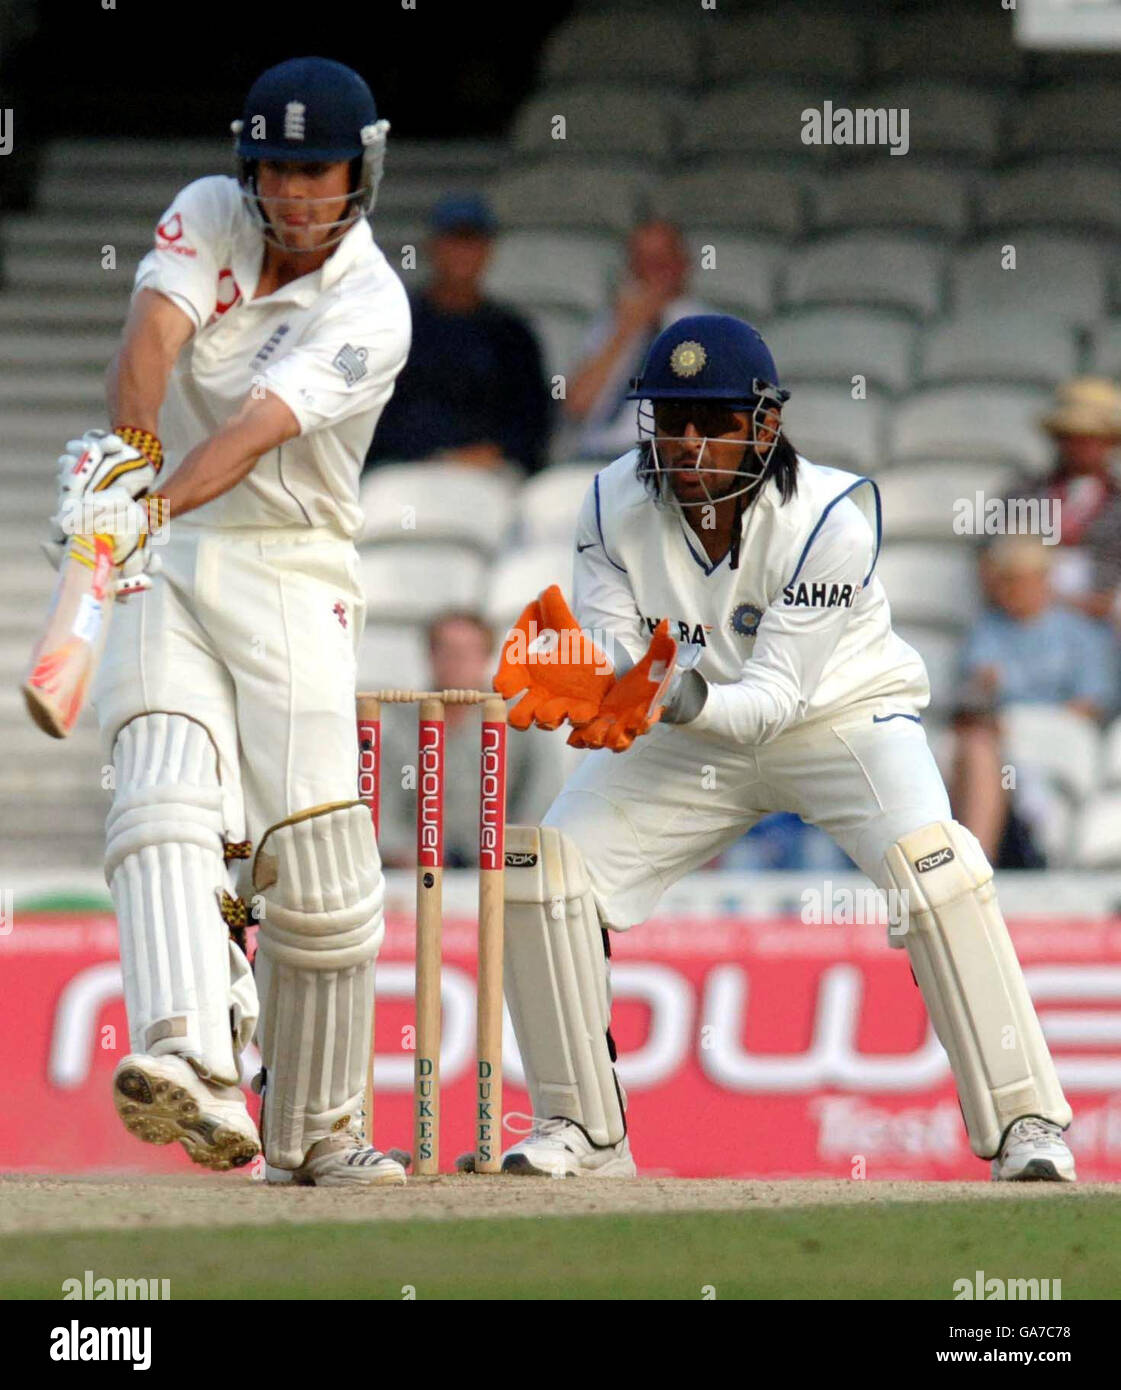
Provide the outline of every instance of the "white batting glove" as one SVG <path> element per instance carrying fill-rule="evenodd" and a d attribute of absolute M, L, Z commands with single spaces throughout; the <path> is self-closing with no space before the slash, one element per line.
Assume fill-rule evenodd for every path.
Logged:
<path fill-rule="evenodd" d="M 96 492 L 104 492 L 113 487 L 123 487 L 133 499 L 151 490 L 162 466 L 162 448 L 158 440 L 148 432 L 123 426 L 116 434 L 100 429 L 90 429 L 79 439 L 68 441 L 65 452 L 58 459 L 59 504 L 61 509 L 68 499 Z"/>

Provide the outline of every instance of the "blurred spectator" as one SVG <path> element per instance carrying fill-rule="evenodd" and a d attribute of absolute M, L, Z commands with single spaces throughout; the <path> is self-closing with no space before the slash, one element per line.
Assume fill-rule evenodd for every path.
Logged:
<path fill-rule="evenodd" d="M 1034 489 L 1017 491 L 1017 495 L 1053 499 L 1060 503 L 1059 555 L 1055 556 L 1051 587 L 1062 602 L 1092 617 L 1103 618 L 1115 613 L 1121 591 L 1121 477 L 1117 470 L 1116 452 L 1121 439 L 1121 389 L 1105 378 L 1081 377 L 1059 386 L 1053 408 L 1041 419 L 1041 426 L 1056 442 L 1056 461 L 1051 471 Z"/>
<path fill-rule="evenodd" d="M 480 712 L 475 706 L 446 705 L 445 786 L 445 862 L 448 867 L 475 866 L 478 861 L 478 829 L 480 782 Z M 416 805 L 415 774 L 417 758 L 416 718 L 393 708 L 382 720 L 382 783 L 379 845 L 384 863 L 390 867 L 410 867 L 416 864 Z M 432 689 L 490 689 L 495 663 L 496 635 L 482 617 L 471 611 L 450 610 L 433 620 L 428 629 Z M 535 824 L 541 819 L 561 787 L 560 748 L 564 734 L 509 730 L 507 742 L 507 824 Z"/>
<path fill-rule="evenodd" d="M 962 656 L 960 701 L 954 717 L 956 738 L 952 795 L 957 818 L 971 829 L 996 867 L 1043 867 L 1043 857 L 1032 837 L 1026 797 L 1032 789 L 1019 777 L 1015 798 L 1002 784 L 1002 751 L 999 714 L 1003 706 L 1018 702 L 1056 705 L 1098 722 L 1115 708 L 1118 693 L 1115 657 L 1109 629 L 1102 623 L 1058 605 L 1052 596 L 1049 573 L 1055 552 L 1034 537 L 1008 536 L 998 539 L 982 556 L 981 579 L 990 606 L 967 637 Z"/>
<path fill-rule="evenodd" d="M 539 344 L 526 322 L 513 310 L 485 297 L 483 285 L 497 230 L 493 213 L 482 197 L 449 195 L 438 201 L 431 215 L 428 248 L 431 275 L 424 287 L 411 295 L 412 343 L 408 359 L 378 425 L 366 462 L 447 459 L 494 468 L 512 461 L 531 474 L 543 466 L 549 426 L 550 399 Z"/>
<path fill-rule="evenodd" d="M 0 211 L 28 211 L 34 204 L 40 168 L 41 146 L 40 134 L 42 103 L 39 84 L 35 80 L 35 67 L 45 54 L 45 44 L 38 27 L 38 6 L 34 0 L 0 0 L 0 143 Z"/>
<path fill-rule="evenodd" d="M 616 295 L 614 305 L 593 324 L 577 365 L 569 372 L 565 409 L 570 427 L 570 444 L 566 451 L 574 457 L 613 459 L 632 447 L 636 441 L 635 402 L 624 399 L 632 378 L 638 375 L 652 341 L 663 328 L 682 316 L 709 311 L 708 306 L 689 296 L 690 264 L 689 252 L 679 228 L 666 220 L 650 220 L 634 228 L 627 244 L 627 275 Z"/>

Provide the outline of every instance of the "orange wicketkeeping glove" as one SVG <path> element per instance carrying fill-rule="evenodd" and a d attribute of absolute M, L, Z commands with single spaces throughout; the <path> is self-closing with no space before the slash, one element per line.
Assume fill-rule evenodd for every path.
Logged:
<path fill-rule="evenodd" d="M 534 724 L 549 731 L 558 728 L 566 719 L 575 726 L 585 724 L 594 719 L 614 679 L 614 667 L 599 647 L 582 633 L 559 587 L 553 584 L 527 606 L 505 640 L 492 687 L 508 700 L 524 690 L 527 694 L 509 711 L 509 724 L 523 730 Z"/>
<path fill-rule="evenodd" d="M 638 664 L 617 680 L 602 701 L 599 714 L 586 725 L 575 729 L 568 739 L 569 745 L 579 748 L 608 748 L 616 752 L 625 751 L 638 736 L 646 733 L 661 718 L 664 695 L 674 673 L 677 645 L 669 633 L 668 621 L 664 618 L 656 627 L 648 650 Z"/>

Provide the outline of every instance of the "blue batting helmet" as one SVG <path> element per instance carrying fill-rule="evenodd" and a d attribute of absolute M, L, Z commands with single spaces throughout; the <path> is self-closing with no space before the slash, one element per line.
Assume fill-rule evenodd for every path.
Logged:
<path fill-rule="evenodd" d="M 640 376 L 634 379 L 628 400 L 702 400 L 722 402 L 732 409 L 752 409 L 763 396 L 780 405 L 789 397 L 789 392 L 781 388 L 774 360 L 762 337 L 753 326 L 728 314 L 704 314 L 681 317 L 660 333 L 651 346 Z"/>

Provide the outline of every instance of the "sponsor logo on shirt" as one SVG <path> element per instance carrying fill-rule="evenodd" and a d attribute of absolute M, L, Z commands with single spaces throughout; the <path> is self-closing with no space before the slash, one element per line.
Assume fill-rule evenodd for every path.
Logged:
<path fill-rule="evenodd" d="M 676 639 L 683 644 L 698 645 L 703 646 L 707 645 L 706 633 L 711 632 L 711 625 L 698 623 L 692 625 L 687 621 L 668 618 L 671 631 L 676 627 Z M 652 636 L 661 618 L 643 615 L 642 620 Z"/>
<path fill-rule="evenodd" d="M 158 225 L 156 233 L 156 248 L 192 258 L 197 257 L 197 251 L 192 247 L 181 243 L 183 235 L 182 219 L 179 213 L 176 213 Z"/>
<path fill-rule="evenodd" d="M 810 583 L 801 582 L 796 585 L 787 586 L 783 591 L 783 603 L 788 606 L 803 606 L 820 608 L 851 607 L 854 599 L 862 586 L 849 584 Z"/>
<path fill-rule="evenodd" d="M 363 347 L 356 348 L 348 343 L 341 348 L 333 360 L 333 365 L 344 377 L 350 387 L 367 374 L 366 360 L 368 355 L 367 349 Z"/>
<path fill-rule="evenodd" d="M 241 299 L 241 293 L 234 276 L 231 268 L 223 268 L 219 273 L 218 279 L 215 309 L 207 325 L 213 323 L 235 305 Z"/>
<path fill-rule="evenodd" d="M 290 326 L 286 323 L 282 323 L 255 355 L 250 366 L 259 366 L 265 364 L 290 330 Z"/>
<path fill-rule="evenodd" d="M 745 637 L 754 637 L 757 633 L 758 627 L 764 612 L 759 606 L 748 603 L 740 603 L 733 611 L 730 621 L 731 628 L 737 635 Z"/>

